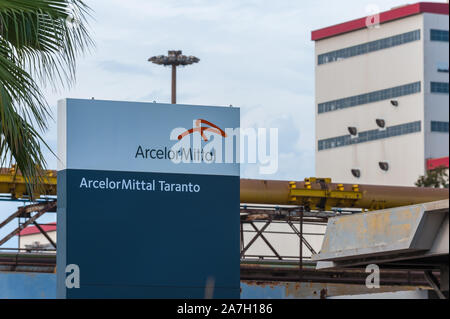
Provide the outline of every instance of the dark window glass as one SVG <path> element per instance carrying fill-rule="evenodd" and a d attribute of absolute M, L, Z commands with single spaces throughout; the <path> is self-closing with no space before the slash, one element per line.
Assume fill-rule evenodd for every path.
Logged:
<path fill-rule="evenodd" d="M 431 29 L 430 31 L 430 35 L 431 41 L 436 41 L 449 42 L 449 31 L 447 30 L 441 30 Z"/>
<path fill-rule="evenodd" d="M 318 56 L 318 65 L 333 62 L 352 57 L 396 46 L 415 41 L 420 39 L 420 30 L 415 30 L 406 33 L 382 39 L 365 43 L 358 45 L 322 54 Z M 448 40 L 448 31 L 447 33 L 447 42 Z"/>
<path fill-rule="evenodd" d="M 449 122 L 433 121 L 431 121 L 431 131 L 434 132 L 440 132 L 449 133 Z"/>
<path fill-rule="evenodd" d="M 399 125 L 388 127 L 384 130 L 380 130 L 378 129 L 360 132 L 357 137 L 352 138 L 350 134 L 345 135 L 332 138 L 324 139 L 318 141 L 318 150 L 320 151 L 325 149 L 329 149 L 339 147 L 367 142 L 402 135 L 413 133 L 421 131 L 421 124 L 420 120 L 415 122 L 407 123 Z M 431 130 L 438 132 L 449 132 L 449 122 L 431 122 Z"/>
<path fill-rule="evenodd" d="M 449 83 L 445 82 L 431 82 L 431 92 L 434 93 L 449 93 Z"/>
<path fill-rule="evenodd" d="M 402 96 L 416 93 L 420 92 L 421 88 L 420 82 L 416 82 L 414 83 L 408 84 L 397 87 L 381 90 L 359 95 L 331 101 L 326 102 L 318 104 L 318 113 L 322 113 L 355 106 L 371 103 Z M 447 84 L 447 94 L 448 92 L 448 82 Z"/>

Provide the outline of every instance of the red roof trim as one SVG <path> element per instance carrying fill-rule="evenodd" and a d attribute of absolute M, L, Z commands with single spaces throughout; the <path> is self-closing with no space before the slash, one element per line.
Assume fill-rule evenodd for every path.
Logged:
<path fill-rule="evenodd" d="M 443 158 L 428 159 L 426 163 L 427 170 L 431 170 L 436 168 L 440 166 L 444 166 L 448 168 L 449 168 L 449 157 L 441 157 Z"/>
<path fill-rule="evenodd" d="M 40 233 L 39 229 L 35 226 L 28 226 L 20 232 L 20 236 L 29 235 Z M 50 223 L 48 224 L 40 224 L 41 228 L 45 231 L 47 232 L 56 231 L 56 223 Z"/>
<path fill-rule="evenodd" d="M 449 3 L 420 2 L 413 4 L 404 6 L 380 13 L 380 23 L 384 23 L 406 17 L 421 13 L 431 13 L 449 15 Z M 315 41 L 345 33 L 365 28 L 366 26 L 366 17 L 354 20 L 313 31 L 311 33 L 311 39 Z"/>

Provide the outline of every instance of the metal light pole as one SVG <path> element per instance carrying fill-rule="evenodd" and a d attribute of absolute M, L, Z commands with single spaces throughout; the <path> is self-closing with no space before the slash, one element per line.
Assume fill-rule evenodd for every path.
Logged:
<path fill-rule="evenodd" d="M 157 64 L 167 66 L 172 66 L 172 84 L 171 103 L 176 105 L 176 67 L 181 65 L 182 66 L 190 65 L 191 64 L 197 63 L 201 60 L 194 56 L 188 56 L 182 55 L 182 50 L 172 50 L 168 52 L 168 56 L 161 55 L 152 57 L 148 59 L 148 61 Z"/>

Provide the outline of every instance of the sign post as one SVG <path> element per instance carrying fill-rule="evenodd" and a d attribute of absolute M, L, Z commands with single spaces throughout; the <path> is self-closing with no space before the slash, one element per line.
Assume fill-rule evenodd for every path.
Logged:
<path fill-rule="evenodd" d="M 240 285 L 239 274 L 239 168 L 238 154 L 232 154 L 233 161 L 224 160 L 230 149 L 239 150 L 239 108 L 234 108 L 72 99 L 65 99 L 58 103 L 58 212 L 57 297 L 62 298 L 205 298 L 239 298 Z"/>

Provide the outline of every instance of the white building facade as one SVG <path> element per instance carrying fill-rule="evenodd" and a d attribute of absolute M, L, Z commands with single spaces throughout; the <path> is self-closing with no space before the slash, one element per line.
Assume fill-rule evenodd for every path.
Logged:
<path fill-rule="evenodd" d="M 419 177 L 425 174 L 427 159 L 448 157 L 449 127 L 449 32 L 448 3 L 418 3 L 397 8 L 381 13 L 374 21 L 380 21 L 379 25 L 367 25 L 368 19 L 363 18 L 311 32 L 315 44 L 316 64 L 315 68 L 316 104 L 316 177 L 331 177 L 334 181 L 345 183 L 413 186 Z"/>

